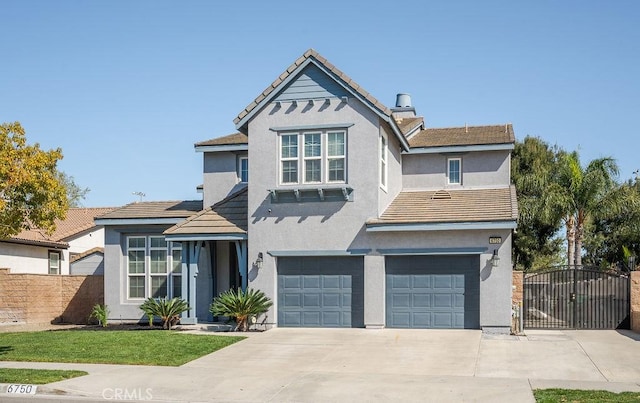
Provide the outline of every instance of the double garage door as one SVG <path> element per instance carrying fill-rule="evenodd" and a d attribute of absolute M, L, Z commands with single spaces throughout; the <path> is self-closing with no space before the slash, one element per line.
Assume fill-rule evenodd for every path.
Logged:
<path fill-rule="evenodd" d="M 386 287 L 384 295 L 379 296 L 386 299 L 386 327 L 395 328 L 479 328 L 479 256 L 387 256 L 386 261 Z M 364 327 L 364 261 L 362 257 L 280 257 L 278 261 L 278 325 L 284 327 Z"/>

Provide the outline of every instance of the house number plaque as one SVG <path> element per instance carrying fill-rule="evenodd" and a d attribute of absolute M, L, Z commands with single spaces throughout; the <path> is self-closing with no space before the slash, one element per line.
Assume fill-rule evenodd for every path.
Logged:
<path fill-rule="evenodd" d="M 501 244 L 502 242 L 502 238 L 500 237 L 490 237 L 489 240 L 489 244 Z"/>

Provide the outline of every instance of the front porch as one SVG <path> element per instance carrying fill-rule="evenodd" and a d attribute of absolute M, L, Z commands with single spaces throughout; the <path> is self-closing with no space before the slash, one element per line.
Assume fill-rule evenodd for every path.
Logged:
<path fill-rule="evenodd" d="M 185 325 L 193 325 L 203 322 L 211 323 L 214 319 L 209 311 L 209 307 L 214 297 L 227 290 L 239 287 L 246 291 L 249 275 L 247 249 L 247 189 L 245 188 L 163 232 L 167 241 L 180 242 L 182 246 L 182 298 L 188 302 L 190 309 L 182 315 L 181 323 Z"/>

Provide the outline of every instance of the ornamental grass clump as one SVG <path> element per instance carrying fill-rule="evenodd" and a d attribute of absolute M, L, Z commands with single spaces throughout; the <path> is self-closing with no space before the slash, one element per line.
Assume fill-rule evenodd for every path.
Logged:
<path fill-rule="evenodd" d="M 252 289 L 246 291 L 229 289 L 228 291 L 221 293 L 218 297 L 214 298 L 209 310 L 214 316 L 227 316 L 236 320 L 236 330 L 243 331 L 248 331 L 249 323 L 249 319 L 253 317 L 257 318 L 260 315 L 266 313 L 273 304 L 271 300 L 261 291 Z"/>
<path fill-rule="evenodd" d="M 152 326 L 153 318 L 157 316 L 162 320 L 164 330 L 169 330 L 179 322 L 181 314 L 189 309 L 188 303 L 184 300 L 177 297 L 171 299 L 165 298 L 147 298 L 139 308 L 148 316 L 150 325 Z"/>

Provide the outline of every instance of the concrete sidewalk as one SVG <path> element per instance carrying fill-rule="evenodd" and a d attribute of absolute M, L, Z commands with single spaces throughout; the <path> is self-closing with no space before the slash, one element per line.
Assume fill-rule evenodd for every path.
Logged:
<path fill-rule="evenodd" d="M 533 402 L 532 389 L 552 387 L 622 391 L 640 391 L 640 335 L 624 331 L 528 331 L 526 336 L 490 336 L 474 330 L 324 329 L 277 329 L 252 334 L 250 338 L 179 367 L 155 367 L 73 364 L 0 362 L 0 367 L 78 369 L 87 371 L 90 375 L 39 387 L 39 393 L 49 396 L 78 397 L 113 400 L 116 391 L 135 400 L 180 401 L 389 401 L 504 401 Z"/>

